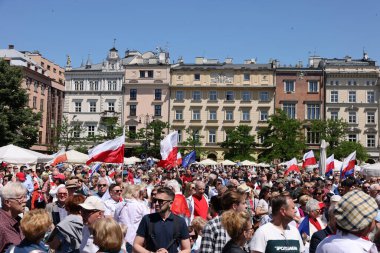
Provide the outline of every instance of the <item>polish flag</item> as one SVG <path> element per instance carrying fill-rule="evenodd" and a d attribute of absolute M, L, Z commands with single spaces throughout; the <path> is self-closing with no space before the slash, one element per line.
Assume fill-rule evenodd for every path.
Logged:
<path fill-rule="evenodd" d="M 53 159 L 49 162 L 51 166 L 54 166 L 60 163 L 67 161 L 67 157 L 66 153 L 65 148 L 63 148 L 55 154 L 53 155 Z"/>
<path fill-rule="evenodd" d="M 284 174 L 285 176 L 289 174 L 291 171 L 295 171 L 299 173 L 300 173 L 300 171 L 298 167 L 296 158 L 294 158 L 289 161 L 285 162 L 285 165 L 287 165 L 287 169 Z"/>
<path fill-rule="evenodd" d="M 123 163 L 124 159 L 125 134 L 121 136 L 116 138 L 117 139 L 110 140 L 98 145 L 90 150 L 89 151 L 89 157 L 90 159 L 85 163 L 88 165 L 93 162 L 117 163 Z"/>
<path fill-rule="evenodd" d="M 311 165 L 315 165 L 317 163 L 312 150 L 308 151 L 310 152 L 305 153 L 303 157 L 303 161 L 302 168 L 306 168 L 304 167 Z"/>
<path fill-rule="evenodd" d="M 354 173 L 354 171 L 356 160 L 356 151 L 354 151 L 348 156 L 344 159 L 341 170 L 341 178 L 345 178 L 350 175 Z"/>
<path fill-rule="evenodd" d="M 176 166 L 177 162 L 178 142 L 178 133 L 179 132 L 175 131 L 167 135 L 160 143 L 160 151 L 162 159 L 158 162 L 158 166 L 160 167 L 167 168 L 171 168 L 175 166 Z"/>
<path fill-rule="evenodd" d="M 334 154 L 331 155 L 331 156 L 326 159 L 325 170 L 325 176 L 329 176 L 332 175 L 333 171 L 334 167 L 335 169 L 334 158 Z"/>
<path fill-rule="evenodd" d="M 180 152 L 178 152 L 177 155 L 177 164 L 178 166 L 182 165 L 182 156 Z"/>

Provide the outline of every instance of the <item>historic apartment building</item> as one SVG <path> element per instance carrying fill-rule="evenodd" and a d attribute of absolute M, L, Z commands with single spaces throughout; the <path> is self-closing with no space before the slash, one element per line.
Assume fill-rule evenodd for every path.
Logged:
<path fill-rule="evenodd" d="M 181 61 L 177 64 L 173 65 L 171 71 L 170 94 L 170 111 L 169 120 L 172 128 L 179 132 L 179 142 L 186 140 L 186 129 L 190 129 L 197 135 L 203 136 L 201 148 L 206 152 L 206 157 L 218 160 L 223 159 L 223 150 L 220 145 L 226 138 L 226 130 L 235 128 L 240 125 L 248 125 L 253 127 L 252 134 L 256 135 L 259 128 L 267 125 L 268 116 L 274 113 L 274 102 L 275 84 L 274 69 L 272 64 L 258 64 L 251 60 L 241 64 L 233 64 L 231 59 L 227 59 L 222 64 L 217 60 L 208 59 L 197 57 L 194 64 L 186 64 Z"/>
<path fill-rule="evenodd" d="M 323 70 L 312 64 L 304 68 L 301 62 L 293 67 L 276 67 L 276 92 L 275 107 L 284 110 L 290 118 L 297 119 L 303 122 L 305 139 L 308 146 L 313 149 L 319 149 L 319 140 L 318 136 L 310 131 L 310 121 L 320 119 L 324 119 L 324 93 Z"/>
<path fill-rule="evenodd" d="M 379 87 L 379 70 L 374 61 L 370 59 L 365 52 L 362 59 L 353 59 L 348 56 L 342 59 L 324 59 L 319 64 L 325 68 L 326 82 L 326 99 L 325 103 L 327 119 L 337 119 L 341 118 L 349 124 L 347 141 L 360 142 L 367 150 L 370 158 L 377 159 L 379 158 Z"/>
<path fill-rule="evenodd" d="M 56 144 L 56 127 L 60 124 L 62 117 L 64 94 L 64 70 L 60 66 L 45 58 L 38 52 L 28 52 L 15 50 L 13 45 L 9 45 L 8 49 L 0 49 L 0 57 L 10 62 L 12 66 L 21 66 L 24 76 L 21 84 L 23 88 L 25 88 L 29 97 L 29 107 L 33 109 L 34 112 L 39 112 L 43 115 L 40 121 L 39 136 L 38 142 L 30 148 L 33 150 L 44 152 L 51 151 Z"/>

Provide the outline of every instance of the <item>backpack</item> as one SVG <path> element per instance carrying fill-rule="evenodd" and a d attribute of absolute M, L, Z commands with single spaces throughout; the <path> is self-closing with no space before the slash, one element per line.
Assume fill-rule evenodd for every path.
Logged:
<path fill-rule="evenodd" d="M 165 248 L 167 250 L 169 250 L 172 245 L 176 242 L 178 243 L 180 239 L 181 233 L 180 229 L 181 220 L 182 218 L 174 214 L 173 215 L 174 219 L 173 220 L 174 224 L 173 229 L 173 238 Z M 149 222 L 148 227 L 148 232 L 150 236 L 153 243 L 154 249 L 154 251 L 158 250 L 159 248 L 157 247 L 158 243 L 157 243 L 154 231 L 154 223 L 151 221 L 152 217 L 150 214 L 148 217 L 149 218 L 148 221 Z"/>

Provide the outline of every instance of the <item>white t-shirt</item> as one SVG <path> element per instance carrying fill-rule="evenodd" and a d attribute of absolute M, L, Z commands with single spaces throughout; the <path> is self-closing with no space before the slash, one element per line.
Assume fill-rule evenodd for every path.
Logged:
<path fill-rule="evenodd" d="M 281 230 L 270 222 L 258 228 L 249 244 L 250 251 L 269 252 L 273 253 L 280 252 L 295 253 L 304 252 L 305 249 L 303 243 L 301 236 L 297 229 L 293 226 L 289 226 L 283 231 Z"/>

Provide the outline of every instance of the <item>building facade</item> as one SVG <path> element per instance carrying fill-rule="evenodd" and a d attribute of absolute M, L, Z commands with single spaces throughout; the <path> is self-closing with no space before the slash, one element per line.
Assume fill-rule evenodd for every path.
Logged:
<path fill-rule="evenodd" d="M 15 50 L 13 45 L 9 45 L 8 49 L 0 49 L 0 57 L 10 62 L 11 66 L 21 66 L 24 76 L 21 85 L 26 90 L 29 97 L 29 106 L 36 113 L 40 112 L 42 116 L 40 122 L 38 143 L 32 146 L 31 149 L 42 152 L 47 152 L 53 150 L 56 144 L 56 132 L 57 126 L 61 123 L 63 107 L 64 93 L 64 72 L 63 68 L 51 61 L 45 58 L 39 52 L 28 52 Z"/>
<path fill-rule="evenodd" d="M 348 123 L 347 136 L 347 140 L 361 143 L 367 150 L 370 157 L 375 160 L 379 159 L 379 88 L 379 69 L 373 60 L 369 59 L 365 52 L 362 59 L 353 59 L 348 56 L 342 59 L 323 59 L 320 65 L 324 66 L 326 78 L 326 119 L 342 119 Z"/>
<path fill-rule="evenodd" d="M 272 64 L 257 64 L 253 61 L 247 61 L 243 64 L 233 64 L 231 59 L 226 59 L 225 63 L 220 63 L 216 60 L 206 59 L 202 57 L 197 57 L 194 64 L 185 64 L 181 61 L 177 64 L 172 66 L 170 88 L 170 110 L 169 119 L 172 129 L 178 130 L 180 143 L 187 139 L 186 129 L 190 129 L 190 133 L 205 137 L 199 140 L 202 144 L 200 148 L 204 151 L 204 157 L 222 161 L 225 151 L 219 146 L 226 138 L 226 130 L 235 128 L 240 125 L 248 125 L 252 127 L 252 134 L 257 136 L 257 132 L 260 127 L 265 126 L 269 115 L 274 113 L 274 94 L 275 90 L 274 71 Z"/>

